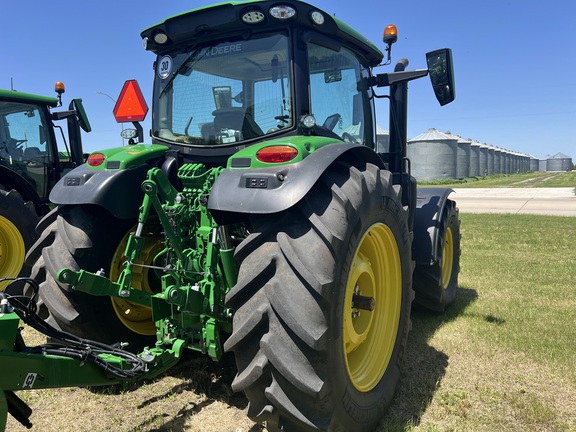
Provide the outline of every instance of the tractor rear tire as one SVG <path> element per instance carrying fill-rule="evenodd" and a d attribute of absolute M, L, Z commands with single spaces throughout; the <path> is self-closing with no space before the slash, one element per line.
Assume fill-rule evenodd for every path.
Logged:
<path fill-rule="evenodd" d="M 115 299 L 91 295 L 73 290 L 69 285 L 61 283 L 57 280 L 57 273 L 63 268 L 95 272 L 101 269 L 114 281 L 113 274 L 117 277 L 122 266 L 122 258 L 126 237 L 136 221 L 116 219 L 103 209 L 95 206 L 63 206 L 55 208 L 39 222 L 40 238 L 28 253 L 27 261 L 33 263 L 32 276 L 40 285 L 38 305 L 40 316 L 53 326 L 83 338 L 110 344 L 117 342 L 129 342 L 128 350 L 137 351 L 155 341 L 155 327 L 151 319 L 149 308 L 135 308 L 125 310 L 119 309 Z M 149 273 L 145 268 L 140 278 L 147 284 Z M 133 330 L 144 330 L 138 333 Z M 145 289 L 151 289 L 146 285 Z"/>
<path fill-rule="evenodd" d="M 410 326 L 410 310 L 413 297 L 412 282 L 411 236 L 408 229 L 408 209 L 401 206 L 399 186 L 392 186 L 390 173 L 373 165 L 357 168 L 345 163 L 338 163 L 327 171 L 306 197 L 296 206 L 280 215 L 253 218 L 251 235 L 237 248 L 236 258 L 240 265 L 238 283 L 227 295 L 227 305 L 234 309 L 233 332 L 225 344 L 225 350 L 234 352 L 238 371 L 231 387 L 236 391 L 244 391 L 249 401 L 248 415 L 257 422 L 266 421 L 268 430 L 329 431 L 369 431 L 375 428 L 390 404 L 400 375 L 400 368 Z"/>
<path fill-rule="evenodd" d="M 460 266 L 460 242 L 461 238 L 459 212 L 454 201 L 448 200 L 444 208 L 440 223 L 439 239 L 437 252 L 440 260 L 430 265 L 417 263 L 414 274 L 414 289 L 416 293 L 415 304 L 432 311 L 443 312 L 452 303 L 456 296 Z"/>
<path fill-rule="evenodd" d="M 32 246 L 38 237 L 35 232 L 35 228 L 39 219 L 32 202 L 24 202 L 19 192 L 13 189 L 8 191 L 0 185 L 0 278 L 9 277 L 28 276 L 31 268 L 24 263 L 26 251 Z M 22 291 L 22 287 L 17 285 L 12 285 L 9 289 L 10 294 L 20 294 Z M 10 281 L 0 282 L 0 291 L 6 289 Z"/>

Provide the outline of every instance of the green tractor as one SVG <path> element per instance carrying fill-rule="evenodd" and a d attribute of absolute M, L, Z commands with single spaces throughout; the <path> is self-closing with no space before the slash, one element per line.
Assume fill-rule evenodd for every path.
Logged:
<path fill-rule="evenodd" d="M 412 301 L 432 310 L 443 311 L 455 297 L 459 270 L 460 234 L 458 211 L 448 189 L 417 188 L 406 154 L 407 82 L 430 75 L 435 94 L 442 106 L 455 98 L 451 50 L 442 49 L 427 54 L 427 69 L 406 70 L 407 60 L 398 61 L 393 72 L 375 73 L 375 67 L 390 63 L 391 46 L 397 39 L 395 26 L 386 27 L 385 54 L 355 30 L 329 14 L 303 1 L 254 1 L 222 3 L 175 15 L 141 33 L 146 49 L 156 54 L 150 145 L 140 143 L 90 154 L 86 163 L 66 174 L 49 195 L 56 208 L 40 221 L 41 238 L 28 254 L 34 280 L 39 284 L 38 314 L 58 329 L 104 343 L 129 342 L 128 348 L 154 356 L 191 349 L 219 360 L 225 351 L 234 353 L 238 372 L 231 388 L 245 393 L 249 403 L 247 415 L 273 430 L 369 431 L 375 428 L 393 398 L 409 333 Z M 386 96 L 390 105 L 390 138 L 386 150 L 377 145 L 374 101 Z M 131 95 L 119 99 L 116 110 L 123 121 L 140 120 L 129 113 L 141 111 L 142 98 L 132 85 Z M 390 87 L 388 96 L 377 94 L 381 87 Z"/>
<path fill-rule="evenodd" d="M 73 100 L 67 111 L 51 112 L 52 109 L 61 105 L 61 96 L 64 91 L 64 85 L 58 81 L 55 88 L 58 97 L 47 97 L 9 90 L 0 90 L 0 278 L 30 273 L 30 268 L 24 265 L 25 254 L 37 238 L 35 231 L 36 224 L 49 210 L 49 192 L 60 179 L 64 173 L 82 164 L 83 160 L 80 127 L 89 133 L 90 127 L 80 99 Z M 66 145 L 66 153 L 59 150 L 54 129 L 58 127 L 52 122 L 67 118 L 70 148 Z M 0 282 L 0 290 L 6 289 L 8 282 Z"/>

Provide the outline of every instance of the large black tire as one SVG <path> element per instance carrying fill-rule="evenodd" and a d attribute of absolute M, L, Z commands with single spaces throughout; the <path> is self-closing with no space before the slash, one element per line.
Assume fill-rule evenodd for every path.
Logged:
<path fill-rule="evenodd" d="M 126 239 L 135 221 L 116 219 L 103 209 L 95 206 L 62 206 L 56 208 L 40 221 L 37 229 L 42 234 L 27 255 L 27 262 L 33 263 L 32 276 L 40 285 L 39 299 L 38 303 L 40 314 L 46 321 L 56 327 L 84 338 L 106 343 L 129 342 L 128 350 L 136 351 L 147 345 L 154 343 L 155 327 L 151 319 L 150 309 L 107 297 L 99 297 L 72 290 L 70 286 L 56 281 L 57 273 L 63 268 L 95 272 L 102 269 L 112 280 L 116 280 L 121 270 Z M 146 268 L 140 268 L 134 276 L 133 285 L 147 291 L 156 291 L 158 287 L 152 271 Z M 160 243 L 151 229 L 142 234 L 148 239 L 144 248 L 145 264 L 150 264 L 155 245 Z"/>
<path fill-rule="evenodd" d="M 35 227 L 39 219 L 32 202 L 24 202 L 20 193 L 13 189 L 8 191 L 0 184 L 0 278 L 8 277 L 27 276 L 30 274 L 30 267 L 24 263 L 26 253 L 38 237 L 35 231 Z M 22 286 L 17 285 L 13 285 L 9 288 L 10 294 L 16 294 L 21 293 Z M 0 290 L 4 290 L 11 283 L 8 281 L 0 282 Z"/>
<path fill-rule="evenodd" d="M 253 220 L 252 234 L 238 247 L 236 257 L 240 264 L 238 283 L 227 295 L 227 304 L 234 309 L 233 331 L 224 348 L 235 353 L 238 372 L 232 386 L 235 391 L 244 391 L 249 401 L 248 415 L 256 421 L 267 421 L 268 430 L 286 430 L 369 431 L 375 428 L 391 401 L 400 375 L 400 367 L 410 327 L 410 309 L 413 296 L 411 281 L 413 266 L 411 255 L 411 237 L 407 224 L 407 209 L 400 204 L 400 188 L 391 184 L 390 173 L 370 164 L 361 170 L 345 163 L 339 163 L 326 173 L 300 204 L 281 215 L 265 216 Z M 375 305 L 373 312 L 352 307 L 352 296 L 357 289 L 366 298 L 374 298 Z"/>
<path fill-rule="evenodd" d="M 461 250 L 460 245 L 461 238 L 459 212 L 455 202 L 449 199 L 445 206 L 441 217 L 438 247 L 438 255 L 441 259 L 431 265 L 417 263 L 414 274 L 415 303 L 429 310 L 443 312 L 453 301 L 457 292 Z"/>

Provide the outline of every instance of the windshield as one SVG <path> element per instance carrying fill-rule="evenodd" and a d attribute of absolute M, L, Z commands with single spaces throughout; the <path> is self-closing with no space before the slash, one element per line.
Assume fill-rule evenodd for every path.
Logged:
<path fill-rule="evenodd" d="M 308 47 L 308 60 L 310 76 L 310 95 L 311 111 L 321 129 L 331 131 L 338 137 L 347 142 L 362 143 L 369 143 L 372 136 L 371 111 L 370 95 L 368 93 L 368 86 L 360 84 L 368 77 L 369 70 L 367 66 L 362 64 L 361 59 L 351 51 L 344 47 L 335 50 L 312 43 Z"/>
<path fill-rule="evenodd" d="M 51 135 L 46 128 L 50 127 L 48 121 L 40 107 L 32 104 L 0 101 L 0 163 L 15 171 L 28 180 L 35 188 L 40 197 L 44 197 L 48 194 L 46 178 L 50 164 L 52 147 L 51 142 Z"/>
<path fill-rule="evenodd" d="M 171 56 L 165 55 L 158 58 L 156 69 L 155 97 L 156 103 L 153 121 L 153 135 L 161 139 L 197 145 L 226 145 L 261 137 L 292 126 L 293 120 L 290 92 L 292 87 L 288 70 L 288 37 L 281 34 L 255 36 L 248 40 L 228 41 L 197 47 L 192 51 Z"/>

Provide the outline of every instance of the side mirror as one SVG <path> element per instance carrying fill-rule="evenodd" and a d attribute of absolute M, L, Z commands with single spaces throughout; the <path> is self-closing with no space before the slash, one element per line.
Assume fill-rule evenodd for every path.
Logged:
<path fill-rule="evenodd" d="M 437 99 L 441 106 L 445 105 L 451 102 L 455 99 L 455 88 L 454 75 L 451 49 L 446 48 L 433 51 L 426 54 L 429 75 Z"/>
<path fill-rule="evenodd" d="M 76 111 L 76 113 L 80 127 L 86 132 L 91 132 L 91 126 L 89 121 L 82 103 L 82 99 L 78 98 L 72 100 L 68 109 Z"/>

